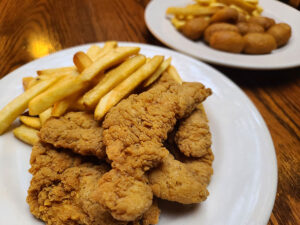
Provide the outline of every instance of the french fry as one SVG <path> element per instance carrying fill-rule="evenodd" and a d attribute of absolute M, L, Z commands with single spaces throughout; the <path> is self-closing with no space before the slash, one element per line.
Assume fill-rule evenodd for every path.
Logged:
<path fill-rule="evenodd" d="M 62 80 L 58 83 L 30 101 L 29 106 L 29 115 L 37 115 L 53 105 L 54 103 L 59 101 L 81 90 L 86 87 L 86 83 L 90 81 L 98 74 L 102 71 L 111 67 L 118 64 L 128 57 L 139 52 L 140 48 L 138 47 L 118 47 L 112 51 L 100 58 L 99 58 L 94 62 L 88 68 L 84 69 L 82 73 L 78 76 L 74 77 L 71 79 Z"/>
<path fill-rule="evenodd" d="M 246 2 L 250 4 L 257 5 L 258 4 L 258 0 L 243 0 Z"/>
<path fill-rule="evenodd" d="M 43 112 L 39 114 L 39 116 L 41 124 L 42 125 L 51 117 L 52 109 L 52 107 L 49 108 Z"/>
<path fill-rule="evenodd" d="M 94 59 L 95 61 L 98 55 L 99 55 L 102 50 L 102 48 L 97 45 L 92 45 L 88 50 L 86 54 L 88 55 L 90 59 L 94 61 Z"/>
<path fill-rule="evenodd" d="M 112 107 L 116 104 L 124 97 L 131 93 L 136 87 L 146 79 L 157 69 L 164 59 L 164 57 L 162 56 L 154 56 L 152 59 L 141 67 L 130 76 L 123 81 L 118 85 L 102 98 L 101 99 L 97 106 L 95 110 L 95 114 L 94 115 L 96 120 L 101 120 L 106 113 Z"/>
<path fill-rule="evenodd" d="M 206 6 L 210 4 L 212 1 L 213 0 L 195 0 L 198 4 L 202 5 L 206 5 Z"/>
<path fill-rule="evenodd" d="M 153 74 L 149 78 L 144 81 L 143 86 L 144 87 L 146 87 L 150 85 L 159 78 L 162 73 L 168 68 L 171 63 L 171 57 L 169 58 L 163 62 Z"/>
<path fill-rule="evenodd" d="M 89 56 L 83 52 L 78 52 L 74 55 L 73 60 L 73 61 L 77 68 L 80 73 L 86 68 L 92 64 L 93 62 Z"/>
<path fill-rule="evenodd" d="M 94 61 L 102 57 L 107 54 L 112 50 L 118 46 L 117 42 L 115 41 L 109 41 L 105 42 L 105 43 L 102 49 L 101 50 L 100 54 L 99 52 L 95 59 L 92 60 Z"/>
<path fill-rule="evenodd" d="M 83 96 L 82 96 L 78 99 L 76 100 L 78 101 L 73 102 L 71 106 L 70 105 L 70 109 L 74 110 L 83 111 L 88 110 L 90 109 L 86 107 L 83 102 Z"/>
<path fill-rule="evenodd" d="M 41 127 L 41 122 L 39 118 L 37 117 L 24 116 L 20 116 L 19 118 L 22 123 L 29 127 L 31 127 L 35 129 L 40 129 Z"/>
<path fill-rule="evenodd" d="M 56 102 L 57 102 L 70 95 L 77 92 L 85 87 L 85 82 L 81 80 L 76 77 L 67 77 L 63 79 L 62 79 L 55 85 L 54 85 L 42 93 L 31 100 L 28 105 L 29 111 L 29 115 L 33 116 L 41 113 L 50 107 Z"/>
<path fill-rule="evenodd" d="M 198 5 L 194 5 L 196 6 L 184 7 L 169 7 L 166 12 L 168 14 L 173 14 L 177 16 L 181 15 L 184 16 L 190 16 L 188 15 L 197 16 L 205 16 L 214 14 L 215 12 L 219 10 L 218 8 L 210 7 L 206 7 Z"/>
<path fill-rule="evenodd" d="M 78 52 L 74 55 L 73 60 L 74 64 L 75 64 L 78 69 L 78 70 L 82 71 L 93 63 L 93 62 L 89 56 L 83 52 Z M 92 87 L 98 84 L 103 77 L 103 72 L 98 74 L 91 80 Z"/>
<path fill-rule="evenodd" d="M 256 6 L 248 3 L 243 0 L 218 0 L 218 1 L 227 5 L 235 5 L 245 10 L 249 13 L 250 13 L 256 9 Z"/>
<path fill-rule="evenodd" d="M 80 96 L 85 92 L 87 87 L 88 87 L 89 83 L 86 83 L 84 87 L 80 90 L 73 94 L 55 103 L 54 104 L 51 114 L 51 116 L 57 117 L 61 116 L 71 107 L 73 103 L 77 101 Z M 88 55 L 83 52 L 78 52 L 74 55 L 73 60 L 73 61 L 79 71 L 81 72 L 86 68 L 93 63 L 93 62 Z"/>
<path fill-rule="evenodd" d="M 64 99 L 60 101 L 55 103 L 52 110 L 51 115 L 51 116 L 58 117 L 62 116 L 70 107 L 71 109 L 72 104 L 78 100 L 83 94 L 83 93 L 87 90 L 83 89 L 72 95 L 67 97 Z M 86 110 L 81 108 L 82 111 L 84 111 Z"/>
<path fill-rule="evenodd" d="M 171 20 L 171 22 L 176 29 L 181 29 L 186 23 L 186 21 L 185 20 L 181 20 L 176 17 L 173 17 Z"/>
<path fill-rule="evenodd" d="M 120 65 L 114 69 L 105 74 L 102 80 L 92 89 L 83 96 L 83 103 L 89 107 L 95 107 L 96 105 L 99 101 L 101 97 L 102 97 L 112 89 L 136 70 L 145 63 L 146 59 L 144 55 L 139 55 L 134 57 L 127 60 Z"/>
<path fill-rule="evenodd" d="M 71 66 L 73 67 L 65 67 L 50 69 L 41 70 L 37 71 L 37 74 L 40 76 L 52 76 L 69 75 L 73 75 L 75 76 L 79 74 L 76 68 L 77 67 Z"/>
<path fill-rule="evenodd" d="M 83 71 L 80 76 L 81 76 L 83 80 L 90 80 L 97 75 L 100 71 L 104 71 L 104 70 L 116 65 L 117 65 L 123 61 L 130 56 L 138 53 L 140 49 L 139 47 L 118 47 L 109 52 L 105 55 L 102 57 L 98 57 L 96 61 L 90 66 Z"/>
<path fill-rule="evenodd" d="M 39 141 L 38 133 L 39 131 L 30 127 L 29 127 L 25 125 L 21 125 L 13 130 L 13 134 L 19 139 L 24 142 L 30 145 L 33 145 Z"/>
<path fill-rule="evenodd" d="M 57 117 L 61 116 L 71 107 L 73 103 L 77 101 L 79 97 L 83 95 L 84 91 L 85 92 L 89 85 L 89 83 L 86 83 L 84 88 L 69 96 L 64 99 L 59 101 L 54 104 L 53 109 L 51 115 L 55 117 Z M 81 71 L 82 71 L 87 67 L 93 63 L 89 56 L 82 52 L 78 52 L 74 55 L 73 59 L 74 63 L 80 72 Z"/>
<path fill-rule="evenodd" d="M 29 87 L 29 85 L 32 80 L 34 80 L 34 77 L 25 77 L 22 79 L 23 89 L 26 91 Z"/>
<path fill-rule="evenodd" d="M 58 78 L 50 78 L 40 82 L 34 86 L 30 88 L 6 105 L 0 112 L 0 134 L 4 133 L 8 128 L 13 121 L 22 113 L 23 113 L 28 106 L 28 104 L 34 97 L 38 95 L 52 85 L 57 79 Z"/>
<path fill-rule="evenodd" d="M 170 65 L 167 70 L 168 73 L 177 83 L 182 84 L 182 80 L 175 67 L 171 65 Z"/>
<path fill-rule="evenodd" d="M 39 77 L 35 77 L 32 79 L 28 81 L 27 85 L 27 89 L 28 89 L 39 83 L 40 81 L 48 79 L 50 77 L 40 76 Z"/>

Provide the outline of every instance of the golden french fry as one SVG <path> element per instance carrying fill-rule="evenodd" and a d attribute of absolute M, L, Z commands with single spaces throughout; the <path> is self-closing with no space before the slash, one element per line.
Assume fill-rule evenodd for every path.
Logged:
<path fill-rule="evenodd" d="M 177 83 L 182 84 L 182 80 L 175 67 L 171 65 L 170 65 L 167 70 L 168 73 Z"/>
<path fill-rule="evenodd" d="M 49 108 L 43 112 L 39 114 L 39 116 L 41 124 L 42 125 L 51 117 L 52 109 L 52 107 Z"/>
<path fill-rule="evenodd" d="M 176 17 L 173 17 L 171 20 L 171 22 L 176 29 L 180 29 L 185 25 L 186 21 L 185 20 L 181 20 Z"/>
<path fill-rule="evenodd" d="M 6 130 L 10 125 L 20 114 L 24 112 L 28 105 L 31 99 L 38 95 L 45 90 L 54 83 L 57 79 L 58 78 L 50 78 L 40 82 L 34 86 L 30 88 L 6 105 L 0 112 L 0 134 L 4 133 Z"/>
<path fill-rule="evenodd" d="M 123 61 L 130 56 L 138 53 L 140 49 L 139 47 L 119 47 L 109 51 L 107 54 L 102 57 L 98 57 L 96 61 L 90 66 L 83 71 L 80 76 L 84 80 L 90 80 L 100 72 L 113 66 L 117 65 Z"/>
<path fill-rule="evenodd" d="M 214 14 L 215 12 L 219 10 L 218 8 L 210 7 L 206 7 L 198 5 L 193 5 L 195 6 L 185 7 L 169 7 L 166 12 L 168 14 L 173 14 L 177 16 L 177 15 L 188 16 L 190 15 L 195 16 L 205 16 Z"/>
<path fill-rule="evenodd" d="M 37 71 L 37 74 L 40 76 L 44 75 L 47 76 L 52 76 L 69 75 L 77 75 L 79 74 L 76 68 L 77 67 L 71 66 L 73 67 L 65 67 L 50 69 L 41 70 Z"/>
<path fill-rule="evenodd" d="M 76 100 L 78 101 L 73 102 L 73 103 L 70 107 L 70 109 L 75 110 L 82 111 L 91 110 L 85 106 L 83 102 L 83 96 L 82 96 L 78 99 Z"/>
<path fill-rule="evenodd" d="M 258 0 L 243 0 L 246 2 L 250 4 L 257 5 L 258 4 Z"/>
<path fill-rule="evenodd" d="M 29 115 L 37 115 L 53 105 L 54 103 L 59 101 L 81 90 L 86 87 L 87 83 L 92 80 L 95 76 L 106 69 L 118 64 L 128 57 L 139 52 L 140 48 L 138 47 L 118 47 L 112 51 L 102 57 L 98 59 L 94 62 L 88 67 L 78 76 L 67 79 L 62 80 L 58 83 L 30 101 L 29 106 Z"/>
<path fill-rule="evenodd" d="M 218 1 L 227 5 L 235 5 L 245 10 L 249 13 L 250 13 L 256 9 L 256 6 L 248 3 L 243 0 L 218 0 Z"/>
<path fill-rule="evenodd" d="M 96 45 L 92 45 L 88 50 L 86 54 L 90 57 L 90 59 L 94 61 L 100 53 L 102 50 L 102 48 Z"/>
<path fill-rule="evenodd" d="M 203 5 L 208 5 L 213 1 L 211 0 L 195 0 L 198 4 Z"/>
<path fill-rule="evenodd" d="M 67 97 L 64 99 L 60 101 L 55 103 L 52 110 L 51 115 L 51 116 L 58 117 L 62 116 L 70 107 L 71 109 L 72 104 L 78 100 L 83 94 L 86 90 L 86 88 L 83 89 L 72 95 Z"/>
<path fill-rule="evenodd" d="M 23 89 L 26 90 L 30 87 L 29 86 L 30 82 L 36 78 L 33 77 L 25 77 L 22 79 Z"/>
<path fill-rule="evenodd" d="M 53 109 L 51 115 L 55 117 L 58 117 L 63 115 L 73 104 L 75 102 L 80 98 L 89 86 L 89 83 L 86 83 L 84 88 L 69 96 L 64 99 L 54 103 Z M 74 63 L 80 72 L 81 71 L 82 71 L 87 67 L 93 63 L 89 56 L 82 52 L 78 52 L 74 55 L 73 59 Z M 98 78 L 100 77 L 94 77 L 91 83 L 98 82 Z"/>
<path fill-rule="evenodd" d="M 218 2 L 212 2 L 212 4 L 211 2 L 209 6 L 212 7 L 219 8 L 223 8 L 227 6 L 226 4 Z"/>
<path fill-rule="evenodd" d="M 92 64 L 93 62 L 88 55 L 83 52 L 78 52 L 74 55 L 73 60 L 73 61 L 75 65 L 80 73 L 86 68 Z"/>
<path fill-rule="evenodd" d="M 29 102 L 28 106 L 30 115 L 37 115 L 41 113 L 50 107 L 53 106 L 54 103 L 59 101 L 68 96 L 80 90 L 85 87 L 86 82 L 82 81 L 83 80 L 78 79 L 78 77 L 64 77 L 66 78 L 60 80 L 59 82 L 52 86 L 44 92 L 39 95 L 38 95 Z"/>
<path fill-rule="evenodd" d="M 24 116 L 20 116 L 19 118 L 21 122 L 27 126 L 31 127 L 35 129 L 40 129 L 41 127 L 41 122 L 39 118 L 37 117 Z"/>
<path fill-rule="evenodd" d="M 91 59 L 91 60 L 95 61 L 98 58 L 103 56 L 108 53 L 108 52 L 114 48 L 116 48 L 118 44 L 117 43 L 116 41 L 109 41 L 104 44 L 103 48 L 99 47 L 100 46 L 93 45 L 88 49 L 87 54 Z"/>
<path fill-rule="evenodd" d="M 103 118 L 103 117 L 109 109 L 119 102 L 121 99 L 130 93 L 141 83 L 146 79 L 157 69 L 164 59 L 164 57 L 162 56 L 154 56 L 151 60 L 142 66 L 130 76 L 123 81 L 103 97 L 98 104 L 95 110 L 95 119 L 99 120 Z"/>
<path fill-rule="evenodd" d="M 163 62 L 153 74 L 149 78 L 144 81 L 143 86 L 144 87 L 146 87 L 150 85 L 159 78 L 162 73 L 168 68 L 171 63 L 171 57 L 169 58 Z"/>
<path fill-rule="evenodd" d="M 33 145 L 39 141 L 38 133 L 39 131 L 30 127 L 29 127 L 25 125 L 21 125 L 13 130 L 13 134 L 19 139 L 24 142 L 30 145 Z"/>
<path fill-rule="evenodd" d="M 92 89 L 83 96 L 83 103 L 89 107 L 95 107 L 96 105 L 99 101 L 101 97 L 102 97 L 112 89 L 136 70 L 145 63 L 146 59 L 144 55 L 139 55 L 134 57 L 127 60 L 120 65 L 114 69 L 105 74 L 102 80 Z"/>

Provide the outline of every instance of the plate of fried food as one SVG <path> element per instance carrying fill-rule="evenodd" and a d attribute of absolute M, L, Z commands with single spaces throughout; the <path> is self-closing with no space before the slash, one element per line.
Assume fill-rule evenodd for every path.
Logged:
<path fill-rule="evenodd" d="M 225 66 L 240 68 L 269 70 L 276 69 L 291 68 L 300 66 L 300 43 L 297 41 L 300 37 L 300 31 L 299 27 L 300 15 L 297 10 L 289 6 L 278 1 L 270 0 L 225 0 L 152 0 L 147 6 L 145 13 L 145 20 L 148 28 L 155 37 L 168 46 L 182 52 L 207 62 Z"/>
<path fill-rule="evenodd" d="M 32 225 L 36 224 L 135 225 L 166 224 L 170 225 L 223 224 L 231 225 L 250 224 L 260 225 L 267 224 L 274 202 L 277 183 L 277 163 L 272 140 L 263 119 L 246 95 L 231 81 L 213 68 L 197 60 L 171 50 L 144 44 L 108 42 L 75 47 L 58 52 L 24 65 L 3 78 L 0 83 L 2 97 L 0 101 L 0 209 L 0 224 L 15 224 Z"/>

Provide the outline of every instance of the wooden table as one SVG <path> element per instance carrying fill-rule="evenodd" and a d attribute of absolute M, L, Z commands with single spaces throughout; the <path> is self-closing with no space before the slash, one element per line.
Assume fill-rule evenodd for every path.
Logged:
<path fill-rule="evenodd" d="M 0 77 L 4 76 L 11 71 L 35 59 L 62 49 L 86 43 L 112 40 L 138 42 L 162 46 L 164 45 L 156 40 L 147 29 L 144 20 L 144 10 L 148 2 L 147 0 L 65 0 L 61 1 L 49 0 L 28 0 L 24 1 L 18 0 L 0 0 Z M 300 122 L 300 90 L 299 86 L 300 70 L 296 69 L 273 71 L 250 71 L 219 67 L 217 68 L 242 88 L 257 107 L 267 124 L 272 136 L 276 151 L 278 163 L 278 189 L 274 208 L 268 225 L 291 225 L 300 224 L 300 207 L 299 203 L 300 195 L 300 144 L 299 140 L 300 132 L 299 128 Z"/>

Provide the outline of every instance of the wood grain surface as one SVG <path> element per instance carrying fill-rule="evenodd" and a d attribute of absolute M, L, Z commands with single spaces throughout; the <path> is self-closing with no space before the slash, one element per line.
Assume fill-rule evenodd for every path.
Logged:
<path fill-rule="evenodd" d="M 145 0 L 64 0 L 60 1 L 54 0 L 28 0 L 24 1 L 18 0 L 0 0 L 0 78 L 28 62 L 56 51 L 81 44 L 111 40 L 138 42 L 162 46 L 164 45 L 156 40 L 147 29 L 144 19 L 144 9 L 149 1 Z M 262 115 L 271 133 L 276 151 L 278 163 L 278 187 L 276 199 L 269 225 L 291 225 L 300 224 L 300 132 L 299 128 L 300 122 L 300 69 L 294 69 L 274 71 L 248 71 L 214 66 L 241 87 L 254 103 Z"/>

